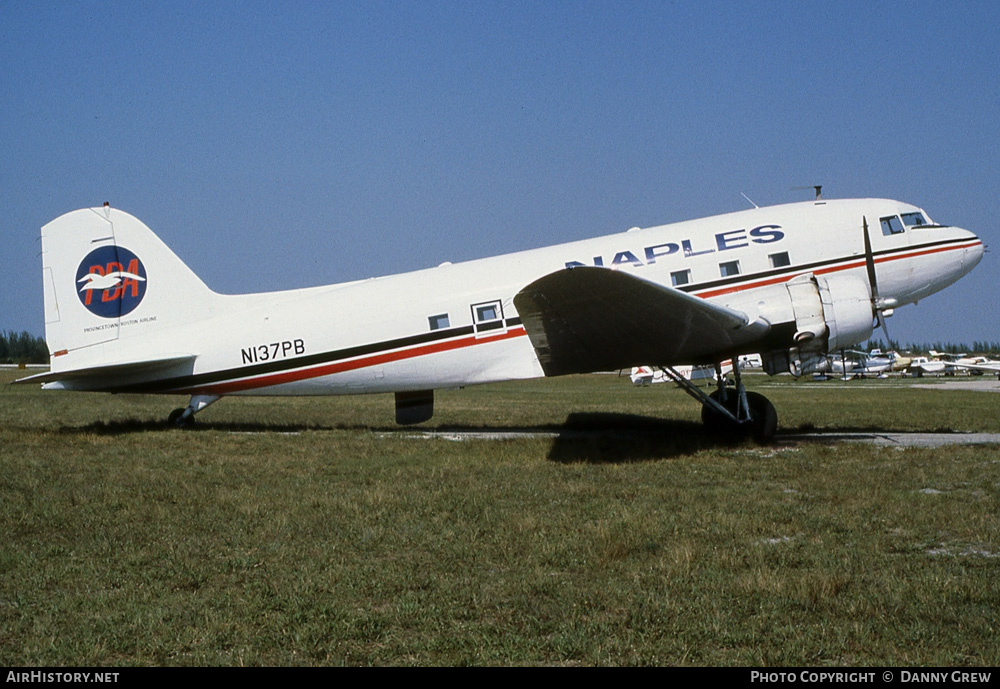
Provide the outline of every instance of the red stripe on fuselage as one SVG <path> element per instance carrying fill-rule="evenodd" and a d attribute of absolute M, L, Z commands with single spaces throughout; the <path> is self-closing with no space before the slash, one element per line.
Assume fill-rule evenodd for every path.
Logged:
<path fill-rule="evenodd" d="M 516 326 L 503 333 L 481 336 L 470 336 L 377 354 L 329 364 L 220 383 L 178 389 L 174 391 L 180 393 L 221 395 L 305 380 L 413 358 L 521 337 L 527 334 L 523 326 Z M 783 276 L 736 284 L 727 287 L 693 292 L 700 298 L 719 296 L 786 282 L 800 275 L 811 273 L 824 274 L 865 267 L 864 258 L 837 266 L 787 274 Z M 977 240 L 957 246 L 951 246 L 920 250 L 903 249 L 901 254 L 874 258 L 875 263 L 882 263 L 982 245 L 981 241 Z"/>
<path fill-rule="evenodd" d="M 863 267 L 867 264 L 863 258 L 842 265 L 802 272 L 797 272 L 783 276 L 746 283 L 741 283 L 722 288 L 693 292 L 697 297 L 708 298 L 786 282 L 800 275 L 811 273 L 820 275 Z M 979 240 L 958 246 L 951 246 L 922 250 L 908 251 L 897 255 L 878 257 L 873 260 L 876 264 L 954 250 L 971 248 L 982 244 Z"/>
<path fill-rule="evenodd" d="M 219 395 L 294 382 L 395 362 L 427 355 L 516 338 L 527 334 L 523 326 L 516 326 L 503 333 L 481 336 L 471 336 L 377 354 L 350 360 L 321 365 L 315 367 L 272 374 L 228 382 L 180 389 L 175 392 Z"/>

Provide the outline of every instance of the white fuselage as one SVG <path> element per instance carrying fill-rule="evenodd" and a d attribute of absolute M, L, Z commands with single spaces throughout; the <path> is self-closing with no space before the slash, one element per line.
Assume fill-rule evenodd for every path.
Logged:
<path fill-rule="evenodd" d="M 203 342 L 191 381 L 177 391 L 211 394 L 319 394 L 413 390 L 543 376 L 542 370 L 513 305 L 513 296 L 530 281 L 574 263 L 612 267 L 669 286 L 672 274 L 686 272 L 678 289 L 746 312 L 751 319 L 768 309 L 757 300 L 769 288 L 804 273 L 865 275 L 862 215 L 874 226 L 870 234 L 882 297 L 900 305 L 912 303 L 956 281 L 980 260 L 983 245 L 971 233 L 955 228 L 919 227 L 886 237 L 878 229 L 878 218 L 918 210 L 911 206 L 881 199 L 803 203 L 751 210 L 397 275 L 338 285 L 267 294 L 226 297 L 224 313 L 205 324 L 192 323 L 186 336 Z M 478 315 L 498 317 L 477 324 L 477 307 L 495 305 L 494 311 Z M 445 328 L 431 329 L 431 318 L 445 324 Z"/>
<path fill-rule="evenodd" d="M 134 325 L 130 356 L 138 360 L 172 350 L 192 353 L 196 357 L 186 369 L 143 385 L 141 375 L 130 390 L 208 395 L 247 394 L 302 395 L 423 390 L 545 375 L 514 305 L 514 297 L 526 284 L 571 265 L 606 266 L 746 313 L 749 320 L 787 321 L 770 296 L 797 275 L 852 275 L 867 281 L 862 217 L 867 217 L 881 300 L 893 307 L 912 303 L 954 282 L 981 260 L 983 243 L 969 231 L 951 227 L 913 226 L 894 234 L 880 232 L 879 218 L 919 212 L 917 208 L 894 200 L 862 199 L 809 202 L 749 210 L 385 277 L 292 291 L 236 296 L 212 295 L 211 304 L 193 309 L 195 316 L 184 322 L 161 315 Z M 70 381 L 52 386 L 73 389 Z"/>

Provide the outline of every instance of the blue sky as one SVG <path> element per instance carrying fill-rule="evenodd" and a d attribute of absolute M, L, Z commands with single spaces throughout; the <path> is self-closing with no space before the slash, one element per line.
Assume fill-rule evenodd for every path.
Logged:
<path fill-rule="evenodd" d="M 0 289 L 0 329 L 44 334 L 38 232 L 41 225 L 70 210 L 110 202 L 145 221 L 216 291 L 232 293 L 315 285 L 386 274 L 747 208 L 741 192 L 763 205 L 811 198 L 795 186 L 823 184 L 825 197 L 889 197 L 920 205 L 938 222 L 966 227 L 997 247 L 1000 74 L 997 3 L 748 2 L 43 2 L 0 0 L 0 233 L 7 277 Z M 897 313 L 888 323 L 893 337 L 907 342 L 1000 340 L 996 253 L 988 253 L 978 268 L 954 287 Z"/>

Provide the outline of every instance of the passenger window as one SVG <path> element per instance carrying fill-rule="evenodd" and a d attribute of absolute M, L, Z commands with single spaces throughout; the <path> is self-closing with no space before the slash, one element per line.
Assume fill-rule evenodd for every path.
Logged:
<path fill-rule="evenodd" d="M 783 252 L 769 255 L 770 266 L 773 268 L 785 267 L 790 265 L 790 261 L 788 252 Z"/>
<path fill-rule="evenodd" d="M 503 318 L 502 306 L 500 300 L 471 305 L 474 322 L 474 327 L 477 337 L 484 333 L 500 333 L 504 332 L 506 328 Z"/>
<path fill-rule="evenodd" d="M 474 308 L 476 322 L 480 323 L 497 320 L 500 318 L 499 311 L 499 302 L 492 302 L 487 304 L 476 305 Z"/>
<path fill-rule="evenodd" d="M 902 233 L 904 232 L 904 227 L 898 216 L 889 216 L 880 219 L 883 235 L 887 236 Z"/>
<path fill-rule="evenodd" d="M 428 318 L 431 331 L 432 330 L 445 329 L 450 327 L 450 320 L 448 314 L 441 314 L 437 315 L 431 316 Z"/>
<path fill-rule="evenodd" d="M 735 261 L 725 262 L 719 264 L 721 276 L 724 277 L 732 276 L 740 274 L 739 260 Z"/>
<path fill-rule="evenodd" d="M 902 214 L 902 220 L 904 225 L 908 227 L 923 226 L 928 225 L 922 213 L 918 212 Z"/>
<path fill-rule="evenodd" d="M 674 271 L 670 274 L 671 278 L 671 282 L 674 287 L 687 284 L 690 282 L 690 270 Z"/>

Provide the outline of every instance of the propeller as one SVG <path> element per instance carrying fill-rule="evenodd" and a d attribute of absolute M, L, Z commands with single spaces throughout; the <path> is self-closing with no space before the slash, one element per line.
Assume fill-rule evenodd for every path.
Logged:
<path fill-rule="evenodd" d="M 887 311 L 890 316 L 893 310 L 886 307 L 886 303 L 880 298 L 878 287 L 874 261 L 867 219 L 863 215 L 863 223 L 865 258 L 867 273 L 871 290 L 871 300 L 873 313 L 887 340 L 886 348 L 891 348 L 891 339 L 885 321 Z"/>

